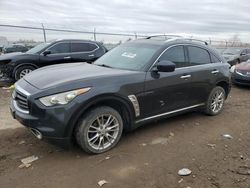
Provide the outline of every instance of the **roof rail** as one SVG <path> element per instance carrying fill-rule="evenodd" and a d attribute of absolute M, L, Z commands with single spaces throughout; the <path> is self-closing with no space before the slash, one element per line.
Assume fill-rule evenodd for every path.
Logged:
<path fill-rule="evenodd" d="M 175 35 L 166 35 L 162 34 L 160 35 L 154 35 L 146 37 L 146 39 L 149 39 L 159 37 L 165 37 L 165 41 L 166 40 L 170 38 L 178 38 L 176 37 L 180 38 L 183 36 Z"/>
<path fill-rule="evenodd" d="M 184 40 L 195 41 L 205 43 L 203 44 L 208 45 L 208 42 L 202 40 L 191 38 L 181 38 Z"/>
<path fill-rule="evenodd" d="M 146 37 L 146 39 L 149 39 L 159 37 L 164 37 L 164 41 L 165 39 L 166 41 L 171 39 L 176 40 L 180 39 L 183 40 L 194 41 L 204 43 L 206 45 L 208 45 L 208 42 L 201 40 L 193 38 L 186 38 L 179 35 L 166 35 L 163 34 L 159 35 L 155 35 Z"/>

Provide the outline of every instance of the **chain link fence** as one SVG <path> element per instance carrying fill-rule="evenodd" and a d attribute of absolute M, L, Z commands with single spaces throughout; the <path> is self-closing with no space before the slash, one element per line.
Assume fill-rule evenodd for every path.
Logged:
<path fill-rule="evenodd" d="M 58 39 L 83 39 L 100 41 L 104 43 L 108 49 L 110 49 L 115 46 L 126 41 L 145 37 L 149 36 L 148 34 L 128 33 L 114 33 L 100 32 L 95 29 L 92 31 L 86 31 L 66 29 L 61 29 L 45 27 L 41 23 L 41 27 L 33 27 L 14 25 L 8 25 L 0 24 L 0 47 L 12 43 L 20 43 L 31 47 L 37 45 L 38 43 L 52 41 Z M 250 43 L 244 43 L 238 40 L 237 41 L 229 40 L 212 40 L 211 38 L 207 39 L 201 39 L 205 41 L 211 45 L 219 48 L 236 47 L 250 47 Z"/>

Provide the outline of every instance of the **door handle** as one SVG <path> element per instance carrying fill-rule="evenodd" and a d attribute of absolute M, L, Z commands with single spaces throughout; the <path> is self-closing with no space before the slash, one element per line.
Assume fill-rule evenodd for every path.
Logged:
<path fill-rule="evenodd" d="M 90 57 L 94 57 L 94 54 L 89 54 L 91 55 L 87 55 Z"/>
<path fill-rule="evenodd" d="M 179 78 L 183 79 L 186 79 L 191 77 L 191 75 L 184 75 Z"/>
<path fill-rule="evenodd" d="M 63 58 L 65 59 L 70 59 L 71 57 L 70 56 L 66 56 L 66 57 Z"/>
<path fill-rule="evenodd" d="M 214 70 L 210 73 L 215 74 L 219 73 L 219 70 Z"/>

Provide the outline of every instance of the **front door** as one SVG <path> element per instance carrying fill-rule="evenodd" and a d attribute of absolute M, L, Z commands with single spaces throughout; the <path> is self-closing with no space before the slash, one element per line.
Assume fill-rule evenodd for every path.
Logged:
<path fill-rule="evenodd" d="M 42 52 L 40 55 L 40 66 L 46 66 L 56 64 L 64 63 L 68 63 L 72 61 L 71 58 L 70 43 L 68 42 L 59 42 L 61 43 L 56 43 L 56 44 L 52 46 L 47 49 L 46 50 L 46 51 L 50 51 L 50 54 L 44 55 Z"/>
<path fill-rule="evenodd" d="M 176 64 L 176 70 L 173 72 L 158 72 L 150 71 L 147 73 L 145 81 L 144 102 L 141 106 L 142 106 L 142 113 L 146 116 L 142 118 L 145 118 L 156 115 L 181 109 L 186 107 L 190 105 L 189 99 L 190 97 L 190 91 L 192 75 L 190 69 L 186 68 L 190 65 L 188 65 L 187 58 L 184 50 L 184 46 L 180 45 L 178 46 L 174 46 L 167 49 L 161 56 L 158 61 L 158 62 L 162 60 L 167 60 L 171 61 Z"/>

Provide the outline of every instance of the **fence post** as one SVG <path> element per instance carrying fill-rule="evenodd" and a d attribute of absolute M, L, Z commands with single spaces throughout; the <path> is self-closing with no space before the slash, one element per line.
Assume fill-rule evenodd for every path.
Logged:
<path fill-rule="evenodd" d="M 96 28 L 94 28 L 94 34 L 93 32 L 94 36 L 94 40 L 96 41 Z"/>
<path fill-rule="evenodd" d="M 46 32 L 43 24 L 41 24 L 42 26 L 43 34 L 44 38 L 44 42 L 46 42 Z"/>
<path fill-rule="evenodd" d="M 135 39 L 137 39 L 137 33 L 135 31 L 134 35 L 135 33 Z"/>

